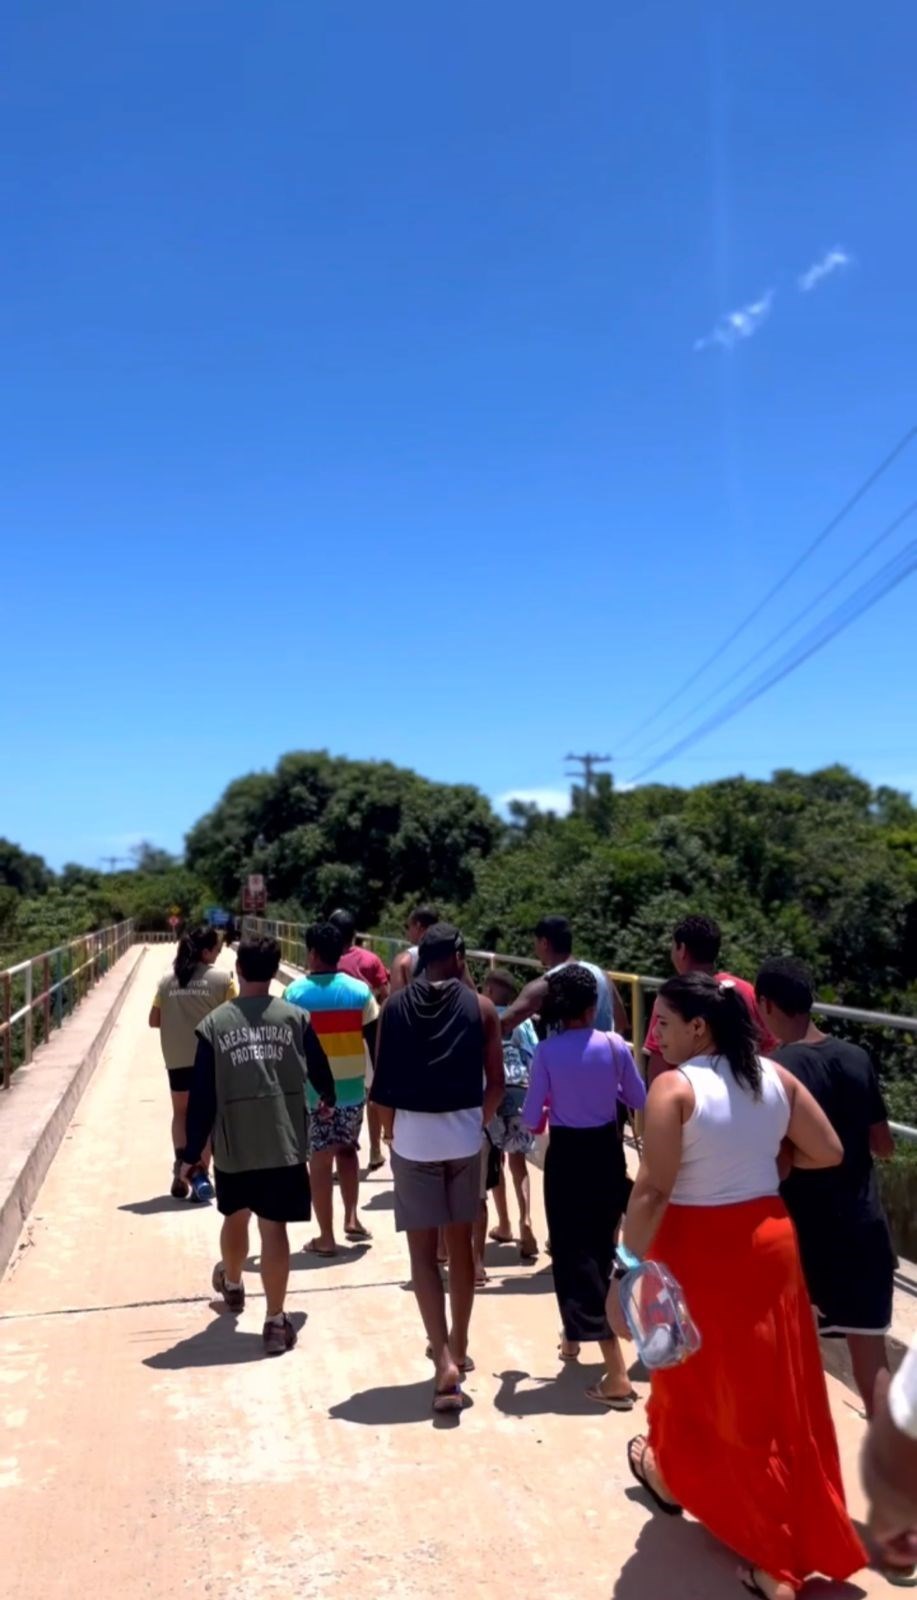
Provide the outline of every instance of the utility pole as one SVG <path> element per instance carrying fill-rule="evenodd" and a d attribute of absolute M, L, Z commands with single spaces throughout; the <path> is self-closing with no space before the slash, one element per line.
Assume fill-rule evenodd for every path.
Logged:
<path fill-rule="evenodd" d="M 116 866 L 120 863 L 129 863 L 130 857 L 122 857 L 111 855 L 113 856 L 101 856 L 99 859 L 102 865 L 107 865 L 109 872 L 113 872 Z"/>
<path fill-rule="evenodd" d="M 581 782 L 587 800 L 591 799 L 597 767 L 609 765 L 614 757 L 610 755 L 602 755 L 592 752 L 587 752 L 582 754 L 568 754 L 566 760 L 579 764 L 581 771 L 568 772 L 564 775 Z"/>

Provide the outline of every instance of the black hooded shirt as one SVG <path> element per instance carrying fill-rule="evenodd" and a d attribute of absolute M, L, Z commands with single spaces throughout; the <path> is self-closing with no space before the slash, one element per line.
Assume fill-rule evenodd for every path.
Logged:
<path fill-rule="evenodd" d="M 376 1065 L 370 1098 L 374 1103 L 397 1110 L 438 1113 L 477 1108 L 483 1105 L 485 1038 L 478 994 L 456 978 L 438 984 L 421 975 L 387 1001 L 381 1018 Z"/>

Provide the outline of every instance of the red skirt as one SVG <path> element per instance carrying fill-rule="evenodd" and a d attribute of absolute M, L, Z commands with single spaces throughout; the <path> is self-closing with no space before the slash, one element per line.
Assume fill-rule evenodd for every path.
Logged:
<path fill-rule="evenodd" d="M 795 1232 L 781 1199 L 773 1197 L 722 1207 L 669 1206 L 650 1254 L 667 1265 L 680 1282 L 703 1341 L 700 1351 L 681 1366 L 653 1373 L 649 1406 L 650 1440 L 668 1489 L 713 1535 L 755 1567 L 798 1589 L 814 1573 L 842 1581 L 868 1564 L 868 1556 L 847 1514 L 838 1452 L 812 1310 L 802 1273 Z"/>

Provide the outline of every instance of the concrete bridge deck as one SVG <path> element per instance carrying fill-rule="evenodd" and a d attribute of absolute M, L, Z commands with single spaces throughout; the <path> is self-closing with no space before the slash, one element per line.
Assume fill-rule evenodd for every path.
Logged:
<path fill-rule="evenodd" d="M 260 1283 L 249 1276 L 249 1305 L 238 1323 L 212 1306 L 208 1285 L 219 1230 L 216 1211 L 170 1200 L 168 1098 L 158 1039 L 145 1025 L 153 988 L 172 951 L 148 950 L 100 1062 L 34 1207 L 24 1242 L 0 1288 L 2 1594 L 161 1596 L 189 1593 L 254 1600 L 277 1596 L 437 1597 L 518 1592 L 547 1600 L 739 1600 L 735 1560 L 695 1524 L 652 1517 L 626 1470 L 623 1447 L 643 1419 L 598 1412 L 581 1394 L 596 1368 L 562 1366 L 555 1357 L 557 1319 L 548 1261 L 522 1268 L 511 1249 L 491 1247 L 491 1283 L 477 1303 L 471 1339 L 478 1369 L 467 1385 L 473 1403 L 457 1424 L 430 1416 L 431 1377 L 413 1299 L 407 1289 L 405 1250 L 394 1234 L 388 1170 L 362 1187 L 363 1216 L 375 1240 L 324 1263 L 301 1252 L 307 1228 L 295 1228 L 291 1311 L 302 1324 L 298 1350 L 275 1362 L 262 1358 Z M 855 1464 L 864 1426 L 849 1392 L 829 1379 L 852 1506 L 863 1512 Z M 887 1585 L 867 1572 L 852 1585 L 814 1585 L 821 1596 L 879 1595 Z M 545 1237 L 538 1176 L 538 1232 Z"/>

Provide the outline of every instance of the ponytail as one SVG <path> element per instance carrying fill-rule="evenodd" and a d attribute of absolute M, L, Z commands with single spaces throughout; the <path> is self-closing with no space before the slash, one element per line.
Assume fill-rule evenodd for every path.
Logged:
<path fill-rule="evenodd" d="M 183 933 L 180 939 L 176 956 L 173 963 L 173 970 L 181 989 L 186 989 L 205 952 L 211 950 L 218 944 L 219 936 L 216 929 L 201 925 Z"/>
<path fill-rule="evenodd" d="M 737 1083 L 757 1098 L 761 1096 L 762 1073 L 757 1048 L 757 1035 L 748 1009 L 733 982 L 727 981 L 719 982 L 710 975 L 694 972 L 667 981 L 659 991 L 661 998 L 687 1022 L 700 1017 L 707 1022 L 717 1054 L 726 1059 Z"/>

